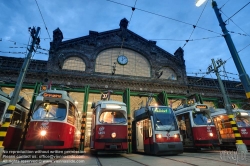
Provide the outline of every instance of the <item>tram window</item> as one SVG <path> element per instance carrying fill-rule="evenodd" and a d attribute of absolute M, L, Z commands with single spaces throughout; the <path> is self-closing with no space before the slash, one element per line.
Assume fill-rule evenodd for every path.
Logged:
<path fill-rule="evenodd" d="M 3 115 L 6 104 L 5 102 L 0 101 L 0 118 L 2 118 L 2 114 Z"/>
<path fill-rule="evenodd" d="M 32 117 L 34 120 L 45 119 L 62 120 L 64 120 L 66 116 L 66 106 L 64 104 L 58 103 L 40 103 L 42 104 L 38 105 L 33 114 Z"/>
<path fill-rule="evenodd" d="M 74 105 L 70 103 L 69 105 L 69 109 L 68 113 L 67 122 L 73 124 L 75 123 L 75 109 Z"/>
<path fill-rule="evenodd" d="M 250 117 L 238 117 L 236 118 L 237 126 L 240 127 L 250 127 L 250 121 L 249 123 Z"/>
<path fill-rule="evenodd" d="M 173 112 L 171 111 L 167 111 L 169 112 L 154 112 L 154 121 L 155 129 L 158 130 L 169 130 L 173 131 L 177 130 L 177 126 L 176 119 Z"/>
<path fill-rule="evenodd" d="M 23 127 L 26 117 L 24 116 L 26 115 L 25 112 L 22 111 L 18 109 L 15 109 L 14 113 L 13 114 L 13 118 L 12 116 L 11 123 L 9 124 L 14 125 L 19 127 Z"/>
<path fill-rule="evenodd" d="M 209 115 L 204 112 L 195 112 L 191 115 L 193 115 L 193 120 L 196 125 L 207 125 L 212 123 L 211 119 L 210 119 Z"/>
<path fill-rule="evenodd" d="M 126 118 L 122 112 L 114 111 L 106 110 L 108 111 L 105 111 L 100 114 L 99 121 L 102 123 L 111 123 L 109 124 L 113 123 L 111 124 L 117 123 L 115 124 L 120 123 L 124 123 L 126 122 Z"/>

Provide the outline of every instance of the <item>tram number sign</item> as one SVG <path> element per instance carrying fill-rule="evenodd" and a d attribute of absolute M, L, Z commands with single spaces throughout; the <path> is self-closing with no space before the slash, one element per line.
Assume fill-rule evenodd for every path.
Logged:
<path fill-rule="evenodd" d="M 43 97 L 59 98 L 62 98 L 62 94 L 52 93 L 45 93 L 44 92 Z"/>
<path fill-rule="evenodd" d="M 196 108 L 203 109 L 207 109 L 207 106 L 205 105 L 196 105 Z"/>
<path fill-rule="evenodd" d="M 109 99 L 110 94 L 108 93 L 104 94 L 104 92 L 101 96 L 101 100 L 105 100 Z"/>

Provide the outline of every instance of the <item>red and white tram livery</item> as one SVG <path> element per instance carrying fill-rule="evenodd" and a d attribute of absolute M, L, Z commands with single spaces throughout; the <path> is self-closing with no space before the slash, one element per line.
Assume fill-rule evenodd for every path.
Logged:
<path fill-rule="evenodd" d="M 124 152 L 128 150 L 128 143 L 127 120 L 127 108 L 125 103 L 117 101 L 109 100 L 105 100 L 107 101 L 101 100 L 103 101 L 98 101 L 97 104 L 93 103 L 92 108 L 95 108 L 93 109 L 91 129 L 90 147 L 92 152 L 97 153 L 101 151 L 104 152 Z"/>
<path fill-rule="evenodd" d="M 9 95 L 0 90 L 0 115 L 1 119 L 0 121 L 0 125 L 5 126 L 5 123 L 10 123 L 10 124 L 7 130 L 7 133 L 4 139 L 3 145 L 5 149 L 18 149 L 18 147 L 20 143 L 22 135 L 22 133 L 29 110 L 30 106 L 30 103 L 26 100 L 23 97 L 19 96 L 12 118 L 10 122 L 6 122 L 5 119 L 5 114 L 8 108 L 10 102 L 11 94 Z"/>
<path fill-rule="evenodd" d="M 193 105 L 184 105 L 178 108 L 175 112 L 178 122 L 181 134 L 181 136 L 184 148 L 195 148 L 193 149 L 207 148 L 212 147 L 220 145 L 219 144 L 218 138 L 215 126 L 210 115 L 210 110 L 209 110 L 207 105 L 203 104 L 194 103 Z"/>
<path fill-rule="evenodd" d="M 67 92 L 62 90 L 47 90 L 42 92 L 36 97 L 36 101 L 34 109 L 27 133 L 25 143 L 23 148 L 29 150 L 42 149 L 63 150 L 72 149 L 78 149 L 80 142 L 80 135 L 81 119 L 76 107 L 73 99 L 69 96 Z"/>

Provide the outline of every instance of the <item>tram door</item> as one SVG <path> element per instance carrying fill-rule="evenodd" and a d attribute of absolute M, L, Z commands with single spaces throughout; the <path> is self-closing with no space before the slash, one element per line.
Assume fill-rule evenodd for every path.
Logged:
<path fill-rule="evenodd" d="M 136 143 L 137 151 L 143 151 L 144 153 L 144 148 L 143 133 L 143 120 L 136 122 Z"/>
<path fill-rule="evenodd" d="M 193 139 L 191 123 L 190 118 L 189 111 L 188 113 L 177 115 L 178 123 L 180 131 L 182 142 L 183 140 L 183 145 L 186 146 L 192 146 L 193 144 Z"/>

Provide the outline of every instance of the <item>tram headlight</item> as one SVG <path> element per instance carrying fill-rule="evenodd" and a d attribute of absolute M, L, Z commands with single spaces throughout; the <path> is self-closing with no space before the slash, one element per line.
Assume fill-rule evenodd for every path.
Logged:
<path fill-rule="evenodd" d="M 116 133 L 114 131 L 112 134 L 111 132 L 111 137 L 114 138 L 116 137 Z"/>
<path fill-rule="evenodd" d="M 47 134 L 46 130 L 41 130 L 40 133 L 41 136 L 45 136 Z"/>
<path fill-rule="evenodd" d="M 212 137 L 213 137 L 213 133 L 209 133 L 209 136 Z"/>
<path fill-rule="evenodd" d="M 162 139 L 162 135 L 160 134 L 156 134 L 156 138 L 160 139 L 161 137 Z"/>
<path fill-rule="evenodd" d="M 180 138 L 180 135 L 178 134 L 174 134 L 174 138 Z"/>

